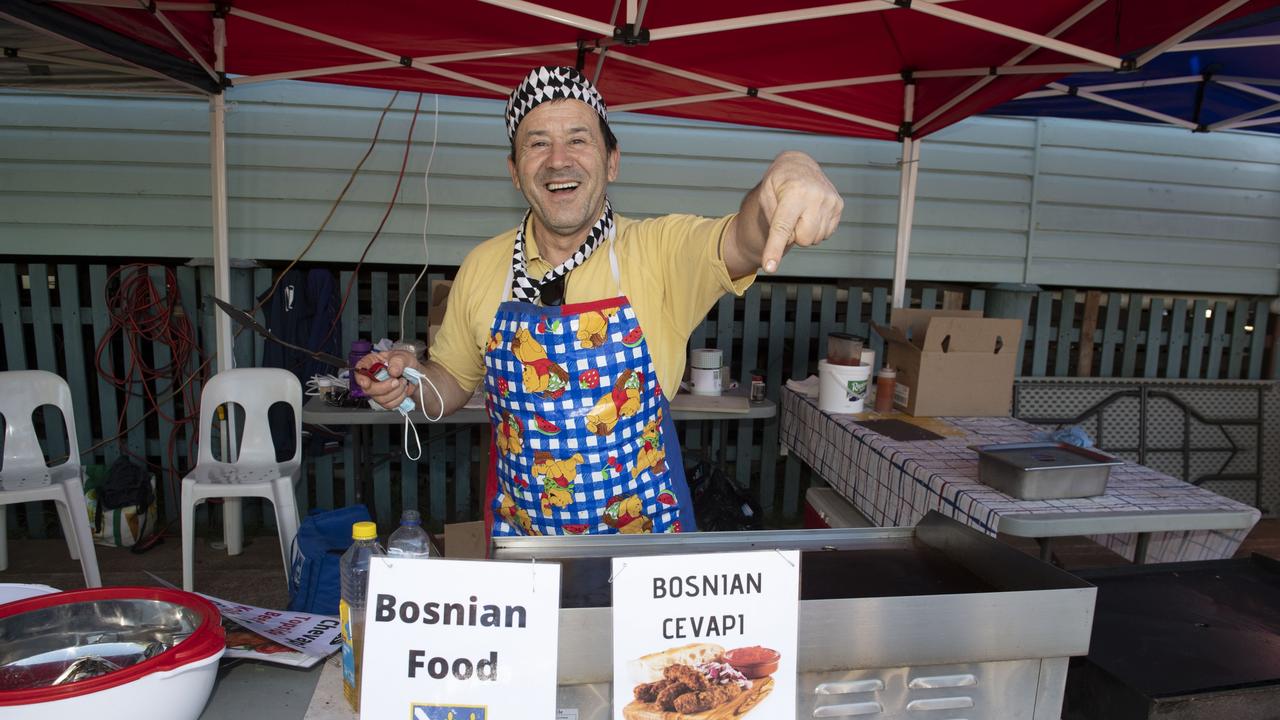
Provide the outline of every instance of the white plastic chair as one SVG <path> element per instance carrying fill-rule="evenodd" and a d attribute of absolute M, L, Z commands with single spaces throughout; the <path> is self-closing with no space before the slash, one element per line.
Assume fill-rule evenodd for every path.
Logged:
<path fill-rule="evenodd" d="M 102 587 L 85 499 L 71 394 L 67 383 L 57 375 L 46 370 L 0 372 L 0 415 L 4 416 L 5 439 L 3 464 L 0 468 L 0 571 L 6 570 L 8 562 L 7 548 L 6 505 L 31 501 L 52 500 L 55 504 L 71 557 L 80 561 L 87 588 Z M 53 405 L 63 413 L 69 450 L 67 462 L 48 467 L 37 437 L 32 417 L 34 410 L 45 405 Z"/>
<path fill-rule="evenodd" d="M 299 475 L 301 451 L 301 386 L 294 374 L 282 369 L 251 368 L 225 370 L 215 375 L 205 386 L 201 394 L 198 463 L 182 481 L 181 510 L 183 565 L 183 589 L 192 591 L 194 579 L 194 518 L 196 505 L 211 497 L 224 498 L 224 537 L 229 555 L 239 555 L 242 546 L 241 497 L 261 497 L 270 500 L 274 508 L 286 578 L 289 572 L 292 543 L 298 531 L 299 519 L 294 493 L 294 481 Z M 237 403 L 244 409 L 244 429 L 238 454 L 233 462 L 216 461 L 212 454 L 211 431 L 215 409 L 225 403 Z M 268 421 L 268 409 L 277 402 L 286 402 L 293 408 L 294 456 L 285 462 L 278 462 Z"/>

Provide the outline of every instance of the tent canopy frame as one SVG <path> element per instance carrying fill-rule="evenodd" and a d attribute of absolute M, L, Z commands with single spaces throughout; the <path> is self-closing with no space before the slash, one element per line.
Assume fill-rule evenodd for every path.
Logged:
<path fill-rule="evenodd" d="M 137 10 L 151 14 L 198 66 L 207 81 L 195 85 L 210 96 L 215 292 L 220 299 L 229 299 L 224 90 L 228 87 L 286 79 L 327 78 L 398 68 L 432 74 L 505 99 L 509 87 L 442 66 L 460 62 L 577 50 L 580 66 L 588 53 L 597 55 L 597 79 L 607 55 L 619 62 L 720 89 L 616 105 L 614 111 L 642 111 L 740 99 L 748 97 L 828 117 L 895 136 L 902 148 L 898 227 L 893 284 L 893 304 L 900 307 L 903 302 L 919 165 L 920 137 L 944 115 L 1001 76 L 1022 75 L 1063 76 L 1080 72 L 1136 70 L 1164 53 L 1185 51 L 1182 42 L 1243 6 L 1248 0 L 1224 0 L 1139 55 L 1121 57 L 1063 40 L 1059 37 L 1110 0 L 1089 0 L 1047 33 L 1034 32 L 960 10 L 965 0 L 866 0 L 659 27 L 642 26 L 648 0 L 626 0 L 625 23 L 614 25 L 524 0 L 478 0 L 485 4 L 592 34 L 594 39 L 415 57 L 408 57 L 225 3 L 145 2 L 141 0 L 62 0 L 62 4 Z M 835 17 L 888 12 L 917 13 L 1026 45 L 1002 65 L 914 70 L 758 87 L 728 81 L 688 69 L 649 60 L 626 52 L 629 46 Z M 226 78 L 226 21 L 230 16 L 373 58 L 367 62 L 297 69 Z M 790 96 L 805 91 L 901 82 L 903 99 L 901 120 L 897 124 Z M 920 79 L 974 77 L 974 81 L 917 121 L 916 92 Z M 1197 129 L 1193 123 L 1125 103 L 1103 94 L 1127 85 L 1121 81 L 1108 88 L 1074 88 L 1052 83 L 1044 92 L 1072 94 L 1186 128 Z M 208 61 L 169 16 L 177 13 L 210 13 L 213 25 L 213 62 Z M 217 329 L 219 368 L 230 366 L 230 319 L 219 315 Z M 1248 113 L 1218 125 L 1224 129 L 1280 121 L 1264 116 L 1279 104 L 1262 112 Z M 1042 49 L 1056 52 L 1080 62 L 1027 65 L 1023 62 Z M 1239 80 L 1235 83 L 1259 94 L 1267 92 Z M 15 18 L 3 9 L 18 0 L 0 4 L 0 17 Z M 157 72 L 150 64 L 142 64 L 140 72 Z M 1203 47 L 1203 41 L 1191 41 L 1187 47 Z"/>

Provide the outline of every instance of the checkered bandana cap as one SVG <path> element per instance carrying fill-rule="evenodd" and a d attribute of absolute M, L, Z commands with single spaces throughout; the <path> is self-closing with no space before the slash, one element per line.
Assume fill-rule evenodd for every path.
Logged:
<path fill-rule="evenodd" d="M 512 281 L 511 294 L 513 299 L 536 304 L 539 300 L 542 285 L 567 274 L 576 267 L 584 263 L 601 243 L 605 239 L 612 237 L 614 233 L 614 224 L 611 204 L 606 196 L 602 214 L 590 230 L 584 243 L 562 263 L 549 271 L 536 282 L 527 276 L 525 251 L 526 231 L 531 211 L 527 211 L 518 229 L 514 244 L 512 263 Z"/>
<path fill-rule="evenodd" d="M 587 104 L 607 123 L 607 108 L 603 99 L 591 82 L 575 68 L 566 66 L 544 66 L 532 70 L 510 95 L 506 108 L 506 118 L 509 141 L 513 140 L 518 126 L 527 114 L 543 102 L 559 99 L 574 99 Z"/>

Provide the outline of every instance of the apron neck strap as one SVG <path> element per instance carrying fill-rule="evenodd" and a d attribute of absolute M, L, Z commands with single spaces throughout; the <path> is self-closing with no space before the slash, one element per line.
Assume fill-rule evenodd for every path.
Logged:
<path fill-rule="evenodd" d="M 620 264 L 616 253 L 617 235 L 617 229 L 612 220 L 612 214 L 610 210 L 610 221 L 600 242 L 607 244 L 611 273 L 619 295 L 625 295 L 625 289 L 622 284 L 620 270 Z M 500 302 L 505 302 L 511 299 L 520 299 L 514 297 L 515 264 L 513 262 L 508 268 L 502 287 L 500 298 Z M 525 219 L 521 224 L 516 241 L 518 243 L 523 239 L 521 236 L 528 220 L 529 212 L 527 212 Z"/>
<path fill-rule="evenodd" d="M 527 211 L 515 237 L 511 265 L 511 280 L 510 291 L 513 298 L 527 302 L 538 302 L 543 285 L 565 277 L 570 271 L 586 262 L 598 246 L 608 237 L 612 235 L 614 225 L 612 208 L 609 200 L 605 196 L 601 213 L 594 225 L 590 227 L 581 245 L 562 262 L 538 278 L 530 278 L 527 273 L 526 251 L 527 233 L 531 209 Z"/>

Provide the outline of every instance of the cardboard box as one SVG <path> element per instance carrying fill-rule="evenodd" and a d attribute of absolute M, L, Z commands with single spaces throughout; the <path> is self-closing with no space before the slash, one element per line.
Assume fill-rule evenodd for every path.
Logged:
<path fill-rule="evenodd" d="M 897 309 L 892 312 L 890 326 L 875 325 L 875 329 L 887 342 L 887 362 L 897 370 L 894 407 L 916 416 L 1004 416 L 1010 414 L 1014 379 L 1021 336 L 1021 321 L 1016 319 L 986 319 L 977 311 L 940 311 Z"/>
<path fill-rule="evenodd" d="M 484 521 L 467 522 L 448 524 L 444 525 L 444 556 L 451 559 L 483 559 L 487 556 L 488 540 L 484 531 Z"/>

